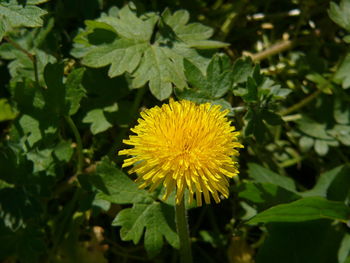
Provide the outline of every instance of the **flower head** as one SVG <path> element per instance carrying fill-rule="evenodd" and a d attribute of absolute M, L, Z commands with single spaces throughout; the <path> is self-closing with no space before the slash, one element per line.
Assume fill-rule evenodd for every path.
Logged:
<path fill-rule="evenodd" d="M 142 112 L 137 125 L 130 130 L 137 135 L 131 135 L 128 140 L 122 141 L 126 144 L 134 146 L 130 149 L 121 150 L 118 155 L 128 155 L 133 156 L 124 161 L 123 167 L 134 165 L 128 172 L 138 174 L 137 182 L 141 182 L 140 188 L 150 187 L 151 192 L 162 183 L 166 189 L 163 199 L 167 198 L 172 191 L 176 188 L 176 203 L 180 203 L 183 197 L 185 188 L 189 189 L 189 199 L 191 203 L 195 194 L 197 205 L 202 206 L 202 193 L 206 203 L 210 203 L 210 194 L 216 202 L 220 202 L 219 193 L 227 198 L 229 194 L 228 185 L 228 179 L 238 174 L 237 163 L 231 158 L 239 154 L 236 148 L 244 147 L 236 140 L 240 132 L 235 132 L 235 128 L 227 118 L 227 110 L 221 112 L 221 106 L 208 103 L 198 105 L 193 102 L 185 100 L 177 102 L 170 100 L 169 104 L 165 104 L 160 107 L 157 106 Z"/>

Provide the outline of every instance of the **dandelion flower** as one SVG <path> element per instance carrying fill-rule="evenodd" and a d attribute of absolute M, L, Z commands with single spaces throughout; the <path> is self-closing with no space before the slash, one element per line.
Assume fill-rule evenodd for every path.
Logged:
<path fill-rule="evenodd" d="M 238 174 L 237 163 L 231 158 L 239 154 L 237 148 L 243 147 L 237 140 L 238 133 L 227 118 L 228 110 L 221 111 L 221 106 L 208 103 L 198 105 L 190 101 L 184 100 L 177 102 L 171 99 L 169 104 L 165 104 L 160 107 L 156 106 L 142 112 L 137 125 L 130 130 L 137 135 L 131 135 L 128 140 L 123 140 L 125 144 L 135 147 L 119 151 L 119 155 L 128 155 L 133 156 L 125 160 L 122 167 L 133 166 L 128 173 L 138 173 L 137 182 L 141 183 L 140 188 L 150 187 L 150 191 L 154 190 L 162 183 L 165 188 L 164 201 L 175 188 L 176 191 L 176 204 L 181 203 L 186 187 L 189 192 L 189 202 L 192 202 L 194 194 L 198 205 L 202 206 L 202 194 L 206 203 L 210 204 L 210 194 L 216 202 L 220 202 L 220 194 L 226 198 L 229 194 L 228 186 L 229 186 L 228 178 L 232 178 Z"/>

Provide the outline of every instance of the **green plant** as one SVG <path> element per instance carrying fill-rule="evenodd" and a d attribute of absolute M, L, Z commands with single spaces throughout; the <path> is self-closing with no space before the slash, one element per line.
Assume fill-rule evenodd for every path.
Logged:
<path fill-rule="evenodd" d="M 350 75 L 349 32 L 350 1 L 243 1 L 141 1 L 117 3 L 106 0 L 66 0 L 56 1 L 34 0 L 0 0 L 0 259 L 9 262 L 178 262 L 179 242 L 174 219 L 175 194 L 171 194 L 168 200 L 162 201 L 164 190 L 161 186 L 151 193 L 140 189 L 134 181 L 135 175 L 128 176 L 121 167 L 125 158 L 117 155 L 141 111 L 167 102 L 169 98 L 221 105 L 240 132 L 240 141 L 245 147 L 238 158 L 240 175 L 229 182 L 230 197 L 216 205 L 197 207 L 195 203 L 187 205 L 194 262 L 285 262 L 349 263 L 350 259 L 349 205 L 350 189 L 349 145 L 350 141 Z"/>

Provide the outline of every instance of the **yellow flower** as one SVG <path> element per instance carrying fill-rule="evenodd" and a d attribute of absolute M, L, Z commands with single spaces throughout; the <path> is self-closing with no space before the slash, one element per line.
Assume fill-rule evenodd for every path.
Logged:
<path fill-rule="evenodd" d="M 231 158 L 239 154 L 236 148 L 244 147 L 236 140 L 240 132 L 235 132 L 235 128 L 226 117 L 228 110 L 221 111 L 221 106 L 208 103 L 198 105 L 193 102 L 184 100 L 177 102 L 170 100 L 169 104 L 165 104 L 160 107 L 156 106 L 142 112 L 137 125 L 130 130 L 138 135 L 131 135 L 128 140 L 122 141 L 126 144 L 134 146 L 134 148 L 119 151 L 119 155 L 131 155 L 132 157 L 124 161 L 123 167 L 134 165 L 128 172 L 138 174 L 137 182 L 141 182 L 140 188 L 150 187 L 151 192 L 162 183 L 166 190 L 163 199 L 165 200 L 174 189 L 176 189 L 176 204 L 180 203 L 183 197 L 185 188 L 189 189 L 189 202 L 193 201 L 193 195 L 195 194 L 198 207 L 202 205 L 202 193 L 206 203 L 210 204 L 210 193 L 216 202 L 220 202 L 219 192 L 226 198 L 229 196 L 228 179 L 238 175 L 237 163 Z"/>

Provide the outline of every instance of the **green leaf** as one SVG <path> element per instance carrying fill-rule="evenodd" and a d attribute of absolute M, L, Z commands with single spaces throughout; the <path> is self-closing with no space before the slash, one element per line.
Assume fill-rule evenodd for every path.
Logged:
<path fill-rule="evenodd" d="M 11 91 L 13 95 L 13 100 L 17 102 L 17 106 L 22 115 L 20 118 L 16 119 L 12 128 L 12 132 L 18 135 L 15 136 L 21 136 L 20 147 L 24 149 L 24 151 L 31 151 L 34 146 L 38 146 L 42 149 L 48 145 L 55 145 L 54 139 L 57 135 L 57 131 L 60 123 L 60 117 L 64 114 L 67 108 L 64 96 L 64 88 L 57 77 L 52 73 L 56 71 L 48 72 L 55 67 L 54 66 L 46 72 L 50 80 L 47 80 L 50 86 L 46 89 L 41 89 L 31 81 L 20 82 L 16 82 Z M 57 98 L 56 102 L 53 96 Z"/>
<path fill-rule="evenodd" d="M 320 140 L 316 139 L 315 141 L 314 148 L 316 152 L 317 153 L 321 156 L 323 156 L 327 154 L 329 149 L 328 145 L 324 140 Z"/>
<path fill-rule="evenodd" d="M 254 135 L 256 139 L 259 143 L 261 143 L 267 138 L 268 134 L 268 130 L 259 113 L 255 111 L 250 108 L 245 116 L 245 120 L 247 121 L 247 124 L 244 130 L 245 136 Z"/>
<path fill-rule="evenodd" d="M 212 231 L 202 230 L 199 232 L 200 238 L 201 236 L 201 241 L 208 243 L 215 248 L 217 248 L 226 245 L 227 241 L 224 235 L 218 231 Z"/>
<path fill-rule="evenodd" d="M 7 188 L 7 187 L 10 188 L 14 186 L 10 184 L 5 181 L 0 179 L 0 189 Z"/>
<path fill-rule="evenodd" d="M 334 103 L 334 110 L 333 114 L 336 121 L 340 124 L 346 124 L 350 123 L 350 106 L 347 102 L 343 101 L 342 101 L 340 97 L 336 97 Z"/>
<path fill-rule="evenodd" d="M 43 21 L 41 17 L 48 13 L 35 5 L 34 4 L 28 3 L 24 6 L 16 4 L 12 1 L 8 3 L 2 1 L 0 4 L 0 41 L 6 33 L 14 28 L 23 26 L 26 27 L 40 27 L 43 25 Z"/>
<path fill-rule="evenodd" d="M 28 137 L 26 138 L 28 142 L 31 147 L 36 143 L 42 139 L 42 133 L 41 133 L 39 121 L 28 115 L 23 115 L 19 120 L 19 124 L 21 125 L 24 135 L 24 136 Z"/>
<path fill-rule="evenodd" d="M 193 63 L 186 59 L 184 59 L 184 68 L 187 81 L 194 87 L 198 89 L 202 89 L 206 87 L 206 85 L 207 85 L 205 76 L 203 75 L 199 68 L 196 67 Z"/>
<path fill-rule="evenodd" d="M 14 119 L 15 117 L 16 119 L 17 114 L 14 109 L 10 106 L 7 99 L 0 99 L 0 122 Z"/>
<path fill-rule="evenodd" d="M 291 91 L 290 89 L 282 88 L 281 89 L 281 85 L 275 83 L 275 81 L 260 74 L 260 69 L 258 65 L 255 68 L 254 80 L 259 84 L 258 89 L 258 97 L 259 97 L 261 101 L 267 101 L 269 104 L 271 99 L 278 100 L 286 99 L 285 98 Z"/>
<path fill-rule="evenodd" d="M 345 58 L 342 63 L 341 63 L 334 76 L 334 81 L 342 85 L 343 89 L 347 89 L 350 88 L 350 77 L 348 73 L 350 69 L 350 54 L 347 54 Z M 349 9 L 350 7 L 350 0 L 349 2 Z M 349 17 L 348 14 L 347 17 Z"/>
<path fill-rule="evenodd" d="M 9 230 L 0 224 L 0 243 L 2 244 L 0 252 L 0 260 L 3 259 L 3 260 L 11 256 L 16 257 L 22 262 L 27 263 L 33 263 L 38 262 L 40 257 L 46 250 L 46 246 L 43 234 L 37 226 L 33 226 L 22 229 L 15 232 Z"/>
<path fill-rule="evenodd" d="M 200 98 L 204 100 L 214 100 L 219 98 L 226 94 L 232 84 L 232 73 L 229 69 L 229 65 L 225 65 L 227 60 L 227 56 L 222 54 L 215 54 L 212 58 L 206 70 L 206 76 L 204 76 L 199 68 L 190 61 L 186 59 L 184 61 L 185 74 L 188 81 L 192 87 L 191 89 L 186 89 L 183 91 L 177 91 L 177 95 L 196 98 Z"/>
<path fill-rule="evenodd" d="M 310 137 L 306 136 L 302 136 L 299 141 L 299 143 L 300 147 L 303 152 L 306 152 L 310 150 L 314 144 L 314 139 Z"/>
<path fill-rule="evenodd" d="M 85 68 L 77 68 L 79 69 L 74 69 L 67 77 L 67 79 L 65 83 L 66 87 L 66 100 L 68 103 L 69 110 L 68 114 L 70 115 L 74 115 L 78 110 L 80 106 L 80 100 L 86 96 L 86 91 L 82 86 L 82 82 L 85 70 Z"/>
<path fill-rule="evenodd" d="M 278 205 L 268 209 L 258 214 L 247 222 L 253 224 L 259 223 L 280 222 L 299 222 L 311 220 L 324 219 L 338 220 L 345 223 L 349 221 L 350 217 L 350 208 L 342 202 L 330 201 L 321 197 L 308 197 L 295 201 L 291 203 Z"/>
<path fill-rule="evenodd" d="M 114 16 L 105 16 L 101 18 L 101 22 L 105 22 L 107 24 L 111 25 L 118 35 L 122 38 L 126 39 L 130 39 L 140 41 L 149 41 L 151 38 L 154 26 L 158 19 L 158 18 L 155 14 L 151 13 L 145 14 L 142 18 L 137 17 L 135 13 L 131 10 L 135 7 L 133 7 L 129 4 L 119 10 L 116 17 Z"/>
<path fill-rule="evenodd" d="M 318 73 L 313 72 L 306 75 L 306 79 L 307 79 L 310 81 L 315 83 L 317 88 L 321 90 L 323 93 L 328 94 L 332 94 L 334 87 L 332 83 L 327 79 L 325 77 Z"/>
<path fill-rule="evenodd" d="M 86 123 L 91 123 L 90 129 L 93 134 L 96 134 L 105 131 L 109 128 L 112 127 L 112 124 L 107 120 L 103 109 L 95 109 L 90 111 L 89 111 L 83 119 L 83 122 Z"/>
<path fill-rule="evenodd" d="M 297 121 L 298 127 L 303 133 L 311 137 L 313 137 L 317 139 L 326 140 L 335 140 L 331 136 L 327 134 L 326 129 L 326 124 L 324 124 L 318 123 L 304 116 L 303 118 Z"/>
<path fill-rule="evenodd" d="M 5 148 L 3 145 L 0 149 L 0 165 L 1 169 L 0 178 L 8 183 L 13 184 L 17 184 L 24 185 L 30 182 L 30 178 L 32 174 L 33 167 L 32 162 L 28 161 L 22 149 L 14 147 L 10 147 L 6 145 Z"/>
<path fill-rule="evenodd" d="M 243 96 L 241 97 L 247 102 L 256 102 L 258 99 L 258 87 L 256 83 L 252 77 L 248 77 L 246 85 L 247 89 L 247 93 Z"/>
<path fill-rule="evenodd" d="M 323 156 L 327 154 L 329 150 L 329 147 L 337 147 L 339 144 L 338 140 L 345 145 L 350 144 L 350 130 L 347 126 L 341 125 L 336 125 L 332 128 L 327 127 L 327 123 L 319 123 L 312 120 L 304 116 L 303 118 L 297 121 L 298 127 L 302 134 L 300 141 L 302 143 L 305 145 L 300 144 L 302 148 L 302 150 L 306 150 L 310 147 L 314 146 L 315 151 L 319 156 Z"/>
<path fill-rule="evenodd" d="M 12 60 L 8 65 L 9 71 L 13 81 L 17 81 L 19 82 L 23 81 L 23 78 L 29 79 L 35 82 L 35 73 L 33 61 L 23 52 L 17 49 L 12 45 L 8 43 L 3 43 L 5 44 L 0 45 L 0 57 L 7 60 Z M 35 45 L 38 43 L 35 43 L 36 35 L 31 35 L 29 30 L 26 35 L 21 38 L 12 40 L 20 45 L 29 52 L 35 54 L 37 63 L 37 69 L 39 80 L 40 85 L 45 85 L 44 76 L 43 72 L 45 67 L 48 63 L 55 63 L 57 58 L 39 49 Z M 26 43 L 22 45 L 22 42 Z"/>
<path fill-rule="evenodd" d="M 36 148 L 34 148 L 34 149 L 27 153 L 27 159 L 33 162 L 33 172 L 36 173 L 41 171 L 45 171 L 47 175 L 55 176 L 56 174 L 54 167 L 55 165 L 52 153 L 54 149 L 48 149 L 50 148 L 40 150 Z"/>
<path fill-rule="evenodd" d="M 139 189 L 136 183 L 134 182 L 127 176 L 121 171 L 114 166 L 106 157 L 97 166 L 95 175 L 91 176 L 90 179 L 91 182 L 99 191 L 97 195 L 98 199 L 101 199 L 109 201 L 113 203 L 121 204 L 144 203 L 149 203 L 153 201 L 150 195 L 147 191 Z"/>
<path fill-rule="evenodd" d="M 102 46 L 98 46 L 94 48 L 89 52 L 85 55 L 82 61 L 85 65 L 96 68 L 111 65 L 109 69 L 108 76 L 113 77 L 118 76 L 126 72 L 132 73 L 139 64 L 143 53 L 147 48 L 147 44 L 143 42 L 140 42 L 128 39 L 118 39 L 111 44 L 107 44 Z"/>
<path fill-rule="evenodd" d="M 28 220 L 36 217 L 42 212 L 41 207 L 38 201 L 34 198 L 23 192 L 22 190 L 13 188 L 2 188 L 0 191 L 0 216 L 5 226 L 9 228 L 13 231 L 15 231 L 22 227 L 23 228 L 26 224 Z"/>
<path fill-rule="evenodd" d="M 346 233 L 348 234 L 345 234 L 342 240 L 338 253 L 338 261 L 341 263 L 348 263 L 348 262 L 350 259 L 350 234 Z"/>
<path fill-rule="evenodd" d="M 340 3 L 340 5 L 338 5 L 334 2 L 331 2 L 330 4 L 330 8 L 328 11 L 328 13 L 331 19 L 340 26 L 350 32 L 350 20 L 349 16 L 350 10 L 350 1 L 348 0 L 341 0 Z"/>
<path fill-rule="evenodd" d="M 68 162 L 71 158 L 73 154 L 73 151 L 72 144 L 70 141 L 66 141 L 62 140 L 56 145 L 53 152 L 55 156 L 59 161 Z"/>
<path fill-rule="evenodd" d="M 207 40 L 213 33 L 212 29 L 197 23 L 192 23 L 188 24 L 189 16 L 188 11 L 180 10 L 173 14 L 168 10 L 164 11 L 161 18 L 153 13 L 147 13 L 139 17 L 132 11 L 130 6 L 126 6 L 117 12 L 117 16 L 104 16 L 95 21 L 87 24 L 88 28 L 77 36 L 75 40 L 76 42 L 84 45 L 83 49 L 87 49 L 84 53 L 83 63 L 88 66 L 93 67 L 101 67 L 110 65 L 109 72 L 110 77 L 118 76 L 126 72 L 130 73 L 132 80 L 132 87 L 136 88 L 140 88 L 148 83 L 150 90 L 154 96 L 160 100 L 164 100 L 171 95 L 173 87 L 181 90 L 187 86 L 184 74 L 183 59 L 186 58 L 202 70 L 207 64 L 207 59 L 199 55 L 194 48 L 216 48 L 226 46 L 226 44 L 219 42 L 212 42 Z M 89 37 L 96 34 L 97 29 L 114 32 L 117 36 L 113 42 L 108 42 L 106 35 L 99 34 L 98 42 L 103 44 L 93 43 L 93 40 Z M 150 40 L 152 36 L 156 36 L 154 40 Z M 154 28 L 157 22 L 158 28 Z M 79 53 L 77 49 L 74 53 Z"/>
<path fill-rule="evenodd" d="M 209 86 L 208 88 L 210 93 L 212 97 L 217 98 L 219 98 L 226 94 L 226 93 L 232 85 L 232 72 L 227 68 L 224 66 L 225 60 L 229 60 L 227 56 L 223 54 L 215 54 L 212 58 L 207 68 L 207 79 Z"/>
<path fill-rule="evenodd" d="M 163 21 L 169 26 L 170 26 L 173 31 L 178 38 L 184 42 L 190 47 L 200 48 L 219 48 L 224 47 L 229 45 L 229 44 L 217 41 L 206 40 L 213 35 L 213 29 L 210 28 L 199 23 L 192 23 L 188 24 L 189 20 L 189 13 L 184 10 L 179 10 L 172 14 L 170 12 L 167 8 L 162 15 Z"/>
<path fill-rule="evenodd" d="M 186 85 L 182 70 L 182 67 L 180 63 L 181 57 L 168 48 L 159 46 L 155 44 L 148 47 L 145 51 L 140 64 L 138 68 L 133 75 L 134 77 L 132 84 L 135 88 L 143 87 L 142 86 L 149 82 L 150 91 L 160 100 L 163 100 L 169 97 L 172 92 L 172 86 L 173 84 L 180 89 L 184 88 Z"/>
<path fill-rule="evenodd" d="M 300 196 L 277 185 L 276 184 L 268 183 L 244 182 L 239 186 L 238 191 L 238 196 L 252 203 L 257 207 L 258 211 L 261 211 L 271 207 L 282 203 L 286 203 L 294 201 L 300 198 Z"/>
<path fill-rule="evenodd" d="M 234 85 L 238 85 L 237 84 L 246 82 L 248 79 L 248 77 L 252 76 L 252 75 L 254 71 L 254 66 L 252 61 L 250 57 L 246 57 L 244 58 L 236 59 L 233 65 L 233 81 Z"/>
<path fill-rule="evenodd" d="M 335 125 L 334 126 L 331 130 L 327 130 L 327 133 L 334 137 L 336 139 L 343 144 L 347 146 L 350 146 L 350 125 L 337 125 L 339 124 Z M 334 146 L 333 144 L 332 146 Z"/>
<path fill-rule="evenodd" d="M 243 61 L 239 60 L 234 64 L 233 73 L 233 93 L 237 96 L 241 97 L 248 102 L 256 105 L 260 108 L 265 108 L 272 104 L 271 102 L 283 99 L 292 91 L 290 89 L 282 88 L 271 79 L 261 74 L 259 64 L 255 65 L 256 66 L 252 65 L 250 60 Z M 238 69 L 239 66 L 242 66 L 242 69 Z"/>
<path fill-rule="evenodd" d="M 64 75 L 63 73 L 64 69 L 64 65 L 60 63 L 52 64 L 49 63 L 45 68 L 44 73 L 45 77 L 45 81 L 47 85 L 48 89 L 43 93 L 46 99 L 47 109 L 49 109 L 53 112 L 61 116 L 66 115 L 71 115 L 75 114 L 78 110 L 80 106 L 80 102 L 83 97 L 85 97 L 86 91 L 82 86 L 82 82 L 85 70 L 85 68 L 80 68 L 72 70 L 63 84 Z"/>
<path fill-rule="evenodd" d="M 312 262 L 323 263 L 337 262 L 337 256 L 338 250 L 344 231 L 339 230 L 327 220 L 317 220 L 313 221 L 293 223 L 271 223 L 267 225 L 268 234 L 266 239 L 263 244 L 259 247 L 256 259 L 256 263 L 277 263 L 281 262 L 286 263 L 308 263 Z"/>
<path fill-rule="evenodd" d="M 116 39 L 117 35 L 113 27 L 103 22 L 91 20 L 87 20 L 83 22 L 87 25 L 86 31 L 82 31 L 73 39 L 76 44 L 85 46 L 86 45 L 90 46 L 89 41 L 94 44 L 104 44 L 113 42 Z"/>
<path fill-rule="evenodd" d="M 332 178 L 334 178 L 333 179 L 327 190 L 327 198 L 331 200 L 340 201 L 346 201 L 349 196 L 350 190 L 348 186 L 350 185 L 350 177 L 349 175 L 350 171 L 350 167 L 347 163 L 347 165 L 341 166 L 341 170 L 340 171 L 336 168 L 330 171 L 327 175 L 323 175 L 323 177 L 328 176 Z"/>
<path fill-rule="evenodd" d="M 149 204 L 134 204 L 132 208 L 123 209 L 122 211 L 118 213 L 112 224 L 115 226 L 121 226 L 120 235 L 122 240 L 127 241 L 133 241 L 136 245 L 140 240 L 144 231 L 145 231 L 145 235 L 144 240 L 145 248 L 151 258 L 159 253 L 163 245 L 163 237 L 175 248 L 179 248 L 179 243 L 174 224 L 170 224 L 169 222 L 173 222 L 174 215 L 174 211 L 173 207 L 158 202 L 154 202 Z"/>
<path fill-rule="evenodd" d="M 223 99 L 219 99 L 228 91 L 232 84 L 232 73 L 230 70 L 231 65 L 228 57 L 223 54 L 215 54 L 212 58 L 206 70 L 206 76 L 204 76 L 200 68 L 190 61 L 186 59 L 184 61 L 185 74 L 189 84 L 193 87 L 183 90 L 175 89 L 175 93 L 178 98 L 189 100 L 199 103 L 210 103 L 222 106 L 222 110 L 229 110 L 228 116 L 233 116 L 233 109 L 230 103 Z"/>
<path fill-rule="evenodd" d="M 248 166 L 248 170 L 249 176 L 256 180 L 257 182 L 264 183 L 270 183 L 281 187 L 292 192 L 296 192 L 296 187 L 294 181 L 290 178 L 283 176 L 277 174 L 272 171 L 254 163 L 249 163 Z"/>
<path fill-rule="evenodd" d="M 11 27 L 6 19 L 1 19 L 0 22 L 0 42 L 5 35 L 7 30 L 8 31 Z M 0 17 L 1 18 L 3 18 L 2 14 Z"/>
<path fill-rule="evenodd" d="M 349 44 L 350 42 L 350 35 L 346 35 L 348 36 L 343 37 L 343 41 Z"/>
<path fill-rule="evenodd" d="M 315 186 L 310 190 L 302 193 L 303 196 L 318 196 L 327 198 L 328 189 L 332 183 L 338 175 L 343 173 L 343 169 L 348 170 L 347 166 L 340 166 L 335 168 L 330 171 L 321 174 Z"/>
<path fill-rule="evenodd" d="M 201 104 L 202 103 L 210 103 L 214 105 L 220 105 L 222 110 L 227 110 L 229 111 L 228 116 L 233 116 L 233 109 L 230 103 L 224 99 L 211 99 L 207 92 L 204 90 L 199 90 L 191 88 L 192 89 L 186 89 L 182 91 L 176 90 L 175 91 L 176 96 L 180 99 L 190 100 L 197 103 Z"/>
<path fill-rule="evenodd" d="M 269 124 L 274 126 L 279 125 L 280 125 L 284 122 L 283 121 L 281 117 L 281 116 L 271 111 L 264 109 L 261 111 L 261 115 L 264 120 Z"/>

